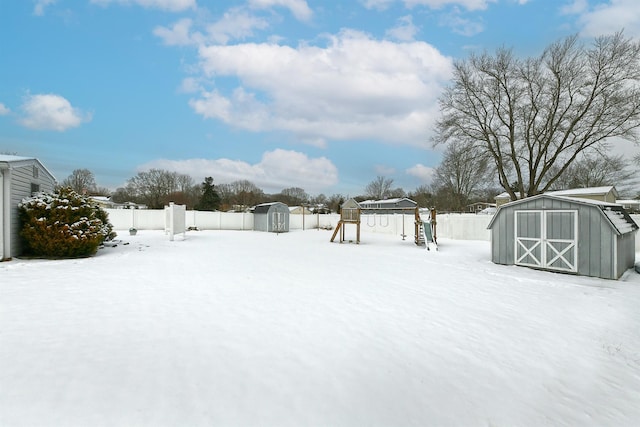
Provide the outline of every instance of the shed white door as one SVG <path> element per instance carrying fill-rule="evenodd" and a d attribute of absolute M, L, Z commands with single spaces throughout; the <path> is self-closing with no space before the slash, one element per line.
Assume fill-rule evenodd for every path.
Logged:
<path fill-rule="evenodd" d="M 285 230 L 285 222 L 284 213 L 282 212 L 273 212 L 272 214 L 272 218 L 273 230 L 271 231 L 278 232 L 284 232 Z"/>
<path fill-rule="evenodd" d="M 577 210 L 549 210 L 547 211 L 515 211 L 515 264 L 544 268 L 561 271 L 577 272 Z"/>

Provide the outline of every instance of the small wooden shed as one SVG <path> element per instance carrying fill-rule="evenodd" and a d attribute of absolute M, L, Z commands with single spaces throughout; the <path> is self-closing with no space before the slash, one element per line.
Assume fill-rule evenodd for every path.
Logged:
<path fill-rule="evenodd" d="M 635 260 L 635 234 L 639 227 L 620 205 L 592 200 L 574 198 L 549 194 L 542 194 L 501 205 L 487 227 L 491 230 L 492 246 L 492 261 L 498 264 L 517 265 L 549 270 L 610 279 L 617 279 L 628 269 L 633 268 Z"/>
<path fill-rule="evenodd" d="M 38 159 L 26 157 L 7 155 L 0 155 L 0 261 L 20 255 L 21 251 L 20 236 L 19 237 L 20 225 L 18 215 L 18 204 L 24 199 L 38 192 L 52 192 L 56 182 L 54 177 Z"/>
<path fill-rule="evenodd" d="M 253 211 L 254 217 L 254 231 L 277 232 L 275 233 L 288 232 L 289 230 L 289 217 L 290 213 L 289 208 L 286 204 L 279 202 L 273 202 L 271 203 L 266 203 L 255 206 Z"/>

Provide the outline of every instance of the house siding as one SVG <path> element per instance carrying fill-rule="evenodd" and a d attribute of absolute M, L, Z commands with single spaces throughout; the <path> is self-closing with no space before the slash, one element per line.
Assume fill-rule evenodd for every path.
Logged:
<path fill-rule="evenodd" d="M 10 207 L 8 220 L 10 223 L 10 247 L 4 249 L 7 253 L 6 257 L 13 257 L 21 254 L 22 248 L 20 233 L 21 226 L 18 211 L 18 205 L 23 199 L 31 196 L 31 185 L 35 184 L 40 186 L 40 191 L 45 192 L 53 192 L 55 183 L 52 177 L 45 172 L 35 160 L 33 163 L 28 165 L 12 168 L 9 175 L 10 179 Z M 38 177 L 34 179 L 34 166 L 38 168 Z"/>
<path fill-rule="evenodd" d="M 634 266 L 635 262 L 635 233 L 627 233 L 619 238 L 616 243 L 617 243 L 617 255 L 618 253 L 616 269 L 618 277 L 624 273 L 628 269 Z"/>

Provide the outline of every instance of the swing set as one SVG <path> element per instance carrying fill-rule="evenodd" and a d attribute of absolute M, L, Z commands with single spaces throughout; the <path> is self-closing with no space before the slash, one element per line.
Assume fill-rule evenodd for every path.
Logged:
<path fill-rule="evenodd" d="M 430 209 L 428 220 L 424 221 L 421 217 L 418 207 L 398 208 L 400 207 L 386 208 L 362 208 L 354 199 L 350 199 L 341 206 L 340 219 L 329 242 L 333 242 L 340 232 L 340 243 L 345 242 L 345 229 L 347 224 L 356 224 L 356 243 L 360 244 L 361 218 L 361 214 L 369 212 L 373 212 L 373 216 L 368 216 L 366 224 L 369 227 L 375 227 L 376 223 L 376 213 L 388 211 L 387 213 L 380 217 L 380 227 L 389 227 L 389 213 L 402 213 L 403 217 L 402 226 L 403 226 L 402 235 L 403 240 L 405 240 L 405 223 L 404 218 L 405 212 L 414 212 L 414 243 L 419 246 L 426 245 L 427 250 L 430 250 L 430 244 L 436 245 L 437 250 L 436 229 L 436 209 Z M 387 220 L 383 225 L 383 218 Z"/>

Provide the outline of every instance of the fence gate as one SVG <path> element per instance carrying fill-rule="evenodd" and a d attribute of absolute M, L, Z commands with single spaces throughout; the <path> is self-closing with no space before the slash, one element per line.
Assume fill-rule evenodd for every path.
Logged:
<path fill-rule="evenodd" d="M 577 211 L 573 210 L 531 211 L 515 211 L 515 264 L 520 265 L 544 268 L 561 271 L 577 272 Z"/>

